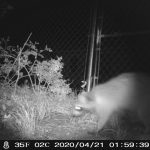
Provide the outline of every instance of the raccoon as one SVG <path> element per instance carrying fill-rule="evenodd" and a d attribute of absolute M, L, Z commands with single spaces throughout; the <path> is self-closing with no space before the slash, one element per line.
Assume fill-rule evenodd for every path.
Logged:
<path fill-rule="evenodd" d="M 139 73 L 124 73 L 122 74 L 117 76 L 111 79 L 106 82 L 96 86 L 89 92 L 84 92 L 78 95 L 78 101 L 75 106 L 73 113 L 74 116 L 81 116 L 83 113 L 83 111 L 89 111 L 94 112 L 97 116 L 99 121 L 98 126 L 98 130 L 102 130 L 105 125 L 111 118 L 113 116 L 116 114 L 120 115 L 121 113 L 126 111 L 127 112 L 135 113 L 139 119 L 144 125 L 146 130 L 145 132 L 150 133 L 150 77 L 147 75 Z"/>

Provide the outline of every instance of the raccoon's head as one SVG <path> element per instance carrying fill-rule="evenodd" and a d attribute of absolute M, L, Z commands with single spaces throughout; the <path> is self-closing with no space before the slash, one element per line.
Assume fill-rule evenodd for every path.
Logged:
<path fill-rule="evenodd" d="M 84 92 L 78 95 L 78 100 L 76 104 L 75 103 L 75 107 L 73 111 L 73 116 L 81 116 L 85 111 L 89 111 L 89 112 L 94 110 L 95 107 L 94 98 L 90 93 L 91 92 Z"/>

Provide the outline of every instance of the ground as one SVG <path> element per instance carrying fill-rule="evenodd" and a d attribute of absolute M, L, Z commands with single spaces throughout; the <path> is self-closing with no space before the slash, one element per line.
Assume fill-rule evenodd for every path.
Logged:
<path fill-rule="evenodd" d="M 130 140 L 135 139 L 139 139 L 140 135 L 143 131 L 143 127 L 138 126 L 138 123 L 136 129 L 135 127 L 131 130 L 129 130 L 131 126 L 129 123 L 126 123 L 126 128 L 123 128 L 123 125 L 121 123 L 121 127 L 117 125 L 117 127 L 111 127 L 109 126 L 102 130 L 103 131 L 98 131 L 97 126 L 97 119 L 95 115 L 90 113 L 78 118 L 79 117 L 73 117 L 73 116 L 55 112 L 53 112 L 49 118 L 45 118 L 40 122 L 36 125 L 36 129 L 34 133 L 34 135 L 29 135 L 29 137 L 22 137 L 17 135 L 19 135 L 19 131 L 14 131 L 11 129 L 13 122 L 13 121 L 8 120 L 5 122 L 1 123 L 0 128 L 0 139 L 2 140 L 15 139 L 13 140 L 20 139 L 26 139 L 53 140 L 119 140 L 128 139 Z"/>

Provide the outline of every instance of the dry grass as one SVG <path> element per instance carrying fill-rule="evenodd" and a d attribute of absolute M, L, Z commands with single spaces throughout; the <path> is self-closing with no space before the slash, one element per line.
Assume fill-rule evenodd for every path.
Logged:
<path fill-rule="evenodd" d="M 0 129 L 1 127 L 0 135 L 1 135 L 0 139 L 39 139 L 46 140 L 63 139 L 67 140 L 71 139 L 78 140 L 82 139 L 93 140 L 103 140 L 114 139 L 118 140 L 129 139 L 140 139 L 142 134 L 142 128 L 137 128 L 134 130 L 128 130 L 132 126 L 129 122 L 125 120 L 121 121 L 116 118 L 110 121 L 107 125 L 102 131 L 98 131 L 98 123 L 97 118 L 94 114 L 86 113 L 82 116 L 78 117 L 74 117 L 71 115 L 73 110 L 76 99 L 76 95 L 73 93 L 68 96 L 59 96 L 47 95 L 44 93 L 33 93 L 30 89 L 26 88 L 20 88 L 14 96 L 12 93 L 9 101 L 11 101 L 11 105 L 6 105 L 6 109 L 1 119 L 3 123 L 0 123 Z M 1 103 L 4 104 L 4 101 L 1 100 Z M 145 136 L 148 139 L 150 139 L 149 137 Z"/>

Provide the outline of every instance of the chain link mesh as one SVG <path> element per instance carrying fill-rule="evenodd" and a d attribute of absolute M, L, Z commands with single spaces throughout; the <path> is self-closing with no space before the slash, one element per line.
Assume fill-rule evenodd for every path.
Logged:
<path fill-rule="evenodd" d="M 103 13 L 101 13 L 101 17 L 100 18 L 102 23 L 102 29 L 101 27 L 102 35 L 101 42 L 100 59 L 100 63 L 99 82 L 103 82 L 108 80 L 110 78 L 124 72 L 142 72 L 149 73 L 150 69 L 150 50 L 149 52 L 150 46 L 149 42 L 150 36 L 150 29 L 149 31 L 147 27 L 146 29 L 147 24 L 141 23 L 140 18 L 144 21 L 144 12 L 142 17 L 137 15 L 135 9 L 135 7 L 131 7 L 123 6 L 123 2 L 116 1 L 119 3 L 116 3 L 118 7 L 113 7 L 112 3 L 104 3 L 103 8 Z M 139 21 L 138 19 L 139 16 Z"/>
<path fill-rule="evenodd" d="M 84 80 L 84 72 L 86 55 L 88 39 L 89 30 L 91 15 L 91 5 L 85 0 L 83 0 L 74 2 L 72 1 L 65 3 L 59 1 L 59 4 L 55 3 L 47 4 L 42 3 L 41 8 L 39 7 L 35 9 L 27 10 L 27 9 L 23 11 L 19 9 L 15 14 L 20 13 L 26 11 L 18 21 L 19 16 L 18 17 L 14 17 L 14 21 L 12 22 L 8 20 L 3 26 L 6 32 L 3 35 L 6 35 L 6 33 L 10 36 L 13 44 L 23 43 L 30 32 L 32 33 L 31 41 L 35 41 L 39 42 L 39 46 L 43 47 L 46 45 L 52 49 L 53 51 L 52 57 L 58 56 L 62 56 L 63 60 L 64 66 L 63 72 L 64 78 L 69 79 L 70 85 L 73 89 L 79 90 L 81 86 L 81 81 Z M 12 29 L 8 28 L 8 24 L 11 24 Z"/>
<path fill-rule="evenodd" d="M 20 10 L 13 14 L 13 21 L 8 18 L 2 22 L 1 35 L 9 35 L 13 41 L 13 44 L 17 43 L 23 43 L 30 32 L 33 32 L 31 39 L 33 41 L 37 41 L 41 45 L 45 46 L 46 44 L 54 51 L 54 55 L 62 56 L 64 64 L 64 68 L 63 72 L 65 79 L 70 79 L 72 89 L 80 90 L 82 80 L 85 80 L 85 68 L 86 57 L 88 45 L 89 35 L 91 20 L 92 9 L 91 4 L 93 3 L 85 0 L 80 1 L 67 3 L 64 5 L 60 6 L 63 3 L 59 3 L 59 7 L 56 7 L 52 5 L 47 5 L 43 3 L 44 7 L 40 6 L 36 9 L 25 10 L 20 19 L 19 17 Z M 99 82 L 105 81 L 111 77 L 116 75 L 122 72 L 135 71 L 148 71 L 149 67 L 149 55 L 147 52 L 147 45 L 150 35 L 140 35 L 135 36 L 125 35 L 113 36 L 107 37 L 106 35 L 113 35 L 117 33 L 128 32 L 125 27 L 129 15 L 135 15 L 131 9 L 125 10 L 119 9 L 117 7 L 113 8 L 119 10 L 114 13 L 110 8 L 109 3 L 105 4 L 102 6 L 98 5 L 98 9 L 103 8 L 104 15 L 103 17 L 102 34 L 106 36 L 101 39 L 100 64 Z M 140 39 L 145 39 L 145 44 L 136 44 L 140 42 Z M 119 24 L 125 19 L 123 27 Z M 15 18 L 16 13 L 19 16 L 16 17 Z"/>

